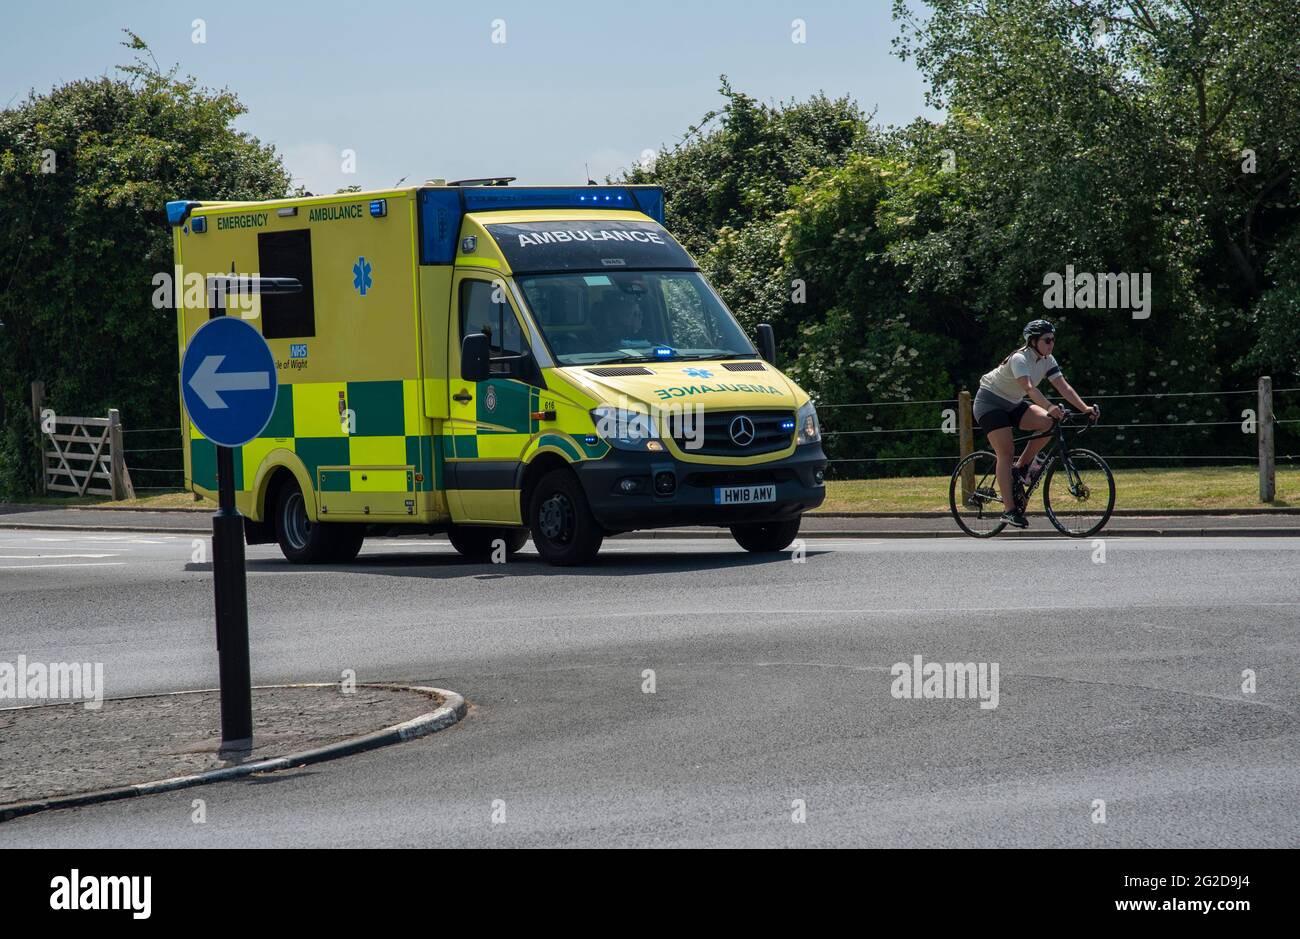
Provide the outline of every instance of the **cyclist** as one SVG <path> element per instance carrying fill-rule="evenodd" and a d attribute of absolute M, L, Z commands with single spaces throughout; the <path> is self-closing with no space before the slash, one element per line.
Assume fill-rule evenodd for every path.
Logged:
<path fill-rule="evenodd" d="M 1025 447 L 1018 460 L 1014 459 L 1013 433 L 1015 428 L 1036 432 L 1047 430 L 1064 417 L 1063 408 L 1050 403 L 1036 387 L 1045 377 L 1067 401 L 1094 421 L 1099 417 L 1099 408 L 1087 405 L 1065 379 L 1053 355 L 1056 327 L 1047 320 L 1037 319 L 1028 323 L 1023 330 L 1024 345 L 983 376 L 973 406 L 973 417 L 988 437 L 997 457 L 997 479 L 1004 506 L 1003 520 L 1019 529 L 1029 526 L 1015 498 L 1016 486 L 1030 481 L 1028 474 L 1034 457 L 1048 441 L 1047 437 L 1031 440 Z"/>

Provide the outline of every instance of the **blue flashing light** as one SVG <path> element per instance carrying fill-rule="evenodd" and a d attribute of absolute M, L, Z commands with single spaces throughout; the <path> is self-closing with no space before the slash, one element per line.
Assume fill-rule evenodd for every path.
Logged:
<path fill-rule="evenodd" d="M 793 431 L 796 425 L 794 420 L 788 419 L 781 422 L 780 428 L 784 431 Z"/>
<path fill-rule="evenodd" d="M 665 346 L 654 347 L 653 353 L 656 357 L 665 358 L 675 356 L 676 352 L 673 348 Z"/>
<path fill-rule="evenodd" d="M 663 224 L 663 190 L 657 186 L 629 186 L 513 187 L 482 186 L 419 189 L 420 264 L 450 264 L 454 262 L 462 216 L 466 212 L 602 207 L 638 211 Z"/>
<path fill-rule="evenodd" d="M 639 186 L 630 188 L 630 193 L 638 209 L 643 213 L 663 225 L 665 216 L 664 209 L 664 199 L 663 188 L 656 186 Z"/>
<path fill-rule="evenodd" d="M 454 188 L 428 188 L 420 190 L 418 198 L 420 243 L 420 264 L 449 264 L 454 263 L 462 216 L 461 192 Z"/>
<path fill-rule="evenodd" d="M 191 231 L 196 234 L 206 233 L 207 228 L 207 217 L 192 217 L 190 221 Z"/>
<path fill-rule="evenodd" d="M 369 202 L 369 211 L 371 216 L 375 218 L 381 218 L 387 216 L 387 203 L 386 199 L 376 199 Z"/>
<path fill-rule="evenodd" d="M 584 441 L 587 445 L 592 446 L 596 445 L 598 442 L 598 436 L 593 434 L 589 434 L 584 436 Z"/>
<path fill-rule="evenodd" d="M 179 226 L 183 224 L 193 209 L 199 207 L 202 203 L 186 200 L 179 200 L 166 202 L 166 209 L 168 221 L 171 226 Z"/>
<path fill-rule="evenodd" d="M 623 187 L 587 187 L 467 187 L 462 190 L 465 210 L 469 212 L 520 209 L 569 208 L 614 202 L 632 205 L 632 197 L 630 191 Z"/>

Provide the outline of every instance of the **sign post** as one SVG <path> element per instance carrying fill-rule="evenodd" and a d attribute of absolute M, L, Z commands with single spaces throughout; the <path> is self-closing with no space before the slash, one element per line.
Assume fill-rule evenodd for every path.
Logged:
<path fill-rule="evenodd" d="M 274 411 L 277 395 L 277 378 L 274 357 L 260 333 L 241 319 L 218 315 L 199 328 L 189 342 L 181 366 L 182 398 L 190 419 L 199 432 L 215 445 L 220 506 L 213 518 L 213 565 L 217 643 L 219 662 L 222 737 L 221 751 L 247 751 L 252 743 L 251 669 L 250 665 L 243 519 L 235 504 L 235 448 L 245 444 L 263 432 Z"/>

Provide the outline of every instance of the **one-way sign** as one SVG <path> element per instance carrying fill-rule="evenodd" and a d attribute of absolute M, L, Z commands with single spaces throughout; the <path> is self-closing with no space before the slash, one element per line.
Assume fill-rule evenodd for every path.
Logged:
<path fill-rule="evenodd" d="M 192 337 L 183 358 L 181 372 L 182 394 L 186 410 L 200 433 L 215 444 L 228 447 L 241 446 L 258 436 L 269 422 L 274 410 L 277 396 L 277 378 L 274 358 L 264 338 L 251 325 L 234 316 L 219 316 L 202 325 Z"/>
<path fill-rule="evenodd" d="M 222 753 L 246 753 L 251 751 L 253 734 L 243 519 L 236 506 L 233 449 L 257 437 L 267 426 L 275 408 L 278 384 L 274 359 L 263 336 L 246 321 L 223 314 L 202 325 L 191 338 L 181 364 L 182 395 L 186 411 L 197 430 L 216 446 L 219 506 L 213 517 L 213 573 L 221 697 Z"/>

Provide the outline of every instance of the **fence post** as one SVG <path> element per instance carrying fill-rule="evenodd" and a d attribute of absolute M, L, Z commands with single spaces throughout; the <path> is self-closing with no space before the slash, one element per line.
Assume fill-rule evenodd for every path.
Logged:
<path fill-rule="evenodd" d="M 110 458 L 111 487 L 113 500 L 132 499 L 136 497 L 125 463 L 120 413 L 118 409 L 110 409 L 108 413 Z"/>
<path fill-rule="evenodd" d="M 1261 502 L 1268 503 L 1274 501 L 1276 493 L 1275 480 L 1274 419 L 1271 376 L 1263 376 L 1259 378 L 1257 416 L 1259 476 L 1259 497 Z"/>
<path fill-rule="evenodd" d="M 43 381 L 32 381 L 31 388 L 32 412 L 35 428 L 36 460 L 36 491 L 42 495 L 46 494 L 46 469 L 45 446 L 41 422 L 41 413 L 45 406 L 45 386 Z"/>
<path fill-rule="evenodd" d="M 960 458 L 964 459 L 973 452 L 972 396 L 968 390 L 962 389 L 959 394 L 958 403 L 958 414 Z M 961 476 L 963 504 L 967 502 L 973 494 L 975 485 L 973 464 L 969 464 L 963 468 Z"/>

